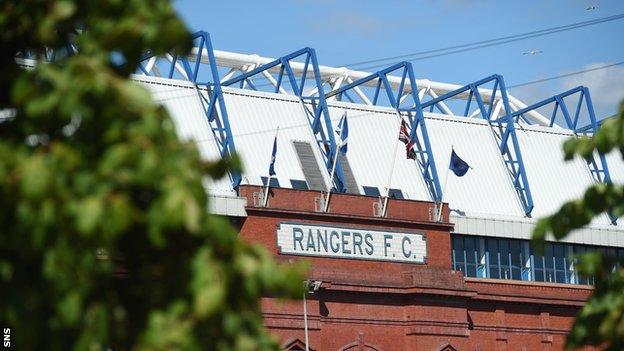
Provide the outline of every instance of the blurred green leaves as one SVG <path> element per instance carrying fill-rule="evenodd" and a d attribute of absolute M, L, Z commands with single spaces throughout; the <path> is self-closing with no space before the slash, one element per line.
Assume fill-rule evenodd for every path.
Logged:
<path fill-rule="evenodd" d="M 604 257 L 598 252 L 590 252 L 579 257 L 578 272 L 587 277 L 593 277 L 595 281 L 595 292 L 579 313 L 565 344 L 569 348 L 576 348 L 586 345 L 600 346 L 612 351 L 624 349 L 624 272 L 623 263 Z M 539 250 L 549 234 L 559 241 L 573 231 L 590 223 L 593 218 L 603 213 L 610 213 L 617 218 L 624 216 L 624 184 L 596 184 L 587 189 L 583 197 L 565 204 L 553 215 L 539 220 L 533 233 L 533 242 Z M 570 160 L 577 156 L 587 159 L 597 152 L 603 155 L 617 149 L 624 158 L 624 101 L 620 106 L 619 114 L 614 118 L 607 120 L 592 138 L 572 138 L 564 143 L 565 160 Z"/>
<path fill-rule="evenodd" d="M 133 0 L 99 2 L 59 0 L 45 2 L 24 0 L 0 2 L 0 109 L 14 108 L 18 117 L 0 122 L 0 299 L 0 321 L 14 328 L 16 349 L 77 350 L 251 350 L 275 350 L 278 346 L 262 327 L 259 300 L 260 296 L 301 297 L 304 265 L 278 266 L 264 249 L 241 242 L 227 219 L 207 214 L 207 197 L 202 182 L 205 177 L 224 177 L 228 170 L 241 170 L 237 157 L 213 163 L 203 162 L 194 144 L 179 141 L 167 112 L 153 103 L 147 91 L 129 79 L 141 54 L 148 50 L 157 55 L 172 51 L 184 54 L 191 46 L 190 35 L 167 1 Z M 43 55 L 45 47 L 57 51 L 55 62 L 40 63 L 29 69 L 18 66 L 14 57 L 22 51 Z M 111 57 L 121 58 L 125 63 L 117 66 Z M 79 49 L 76 53 L 68 51 L 69 43 Z"/>

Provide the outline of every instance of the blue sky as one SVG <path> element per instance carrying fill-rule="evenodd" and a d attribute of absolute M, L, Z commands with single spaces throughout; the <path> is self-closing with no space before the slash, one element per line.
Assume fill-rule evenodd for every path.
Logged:
<path fill-rule="evenodd" d="M 306 46 L 315 47 L 321 65 L 338 66 L 368 60 L 457 45 L 599 18 L 624 13 L 624 1 L 574 0 L 563 1 L 423 0 L 419 1 L 399 0 L 313 0 L 213 1 L 181 0 L 173 4 L 191 30 L 205 30 L 211 33 L 215 48 L 276 58 Z M 624 19 L 609 22 L 502 45 L 413 62 L 417 77 L 459 84 L 465 84 L 496 73 L 504 75 L 507 86 L 617 62 L 624 61 Z M 624 65 L 543 83 L 511 89 L 512 94 L 529 104 L 580 84 L 589 86 L 599 119 L 615 113 L 620 99 L 624 98 Z M 534 49 L 542 50 L 538 55 L 522 55 L 523 52 Z M 586 7 L 597 6 L 595 10 L 587 11 Z"/>

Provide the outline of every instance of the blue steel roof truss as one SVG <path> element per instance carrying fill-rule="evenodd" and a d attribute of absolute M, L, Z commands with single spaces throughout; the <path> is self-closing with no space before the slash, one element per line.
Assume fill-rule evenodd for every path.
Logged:
<path fill-rule="evenodd" d="M 532 211 L 534 206 L 529 183 L 518 140 L 515 129 L 514 121 L 510 112 L 510 106 L 504 80 L 501 75 L 492 75 L 440 96 L 421 103 L 423 109 L 429 107 L 431 113 L 435 107 L 441 110 L 438 104 L 446 100 L 456 98 L 462 94 L 468 94 L 465 107 L 462 115 L 467 117 L 473 100 L 477 103 L 478 112 L 483 119 L 487 120 L 490 126 L 499 130 L 499 134 L 495 134 L 497 138 L 499 149 L 511 178 L 513 184 L 526 216 L 530 217 Z M 500 95 L 505 113 L 506 114 L 500 118 L 493 117 L 494 105 L 497 95 Z M 479 89 L 479 87 L 491 84 L 493 83 L 491 98 L 486 103 Z"/>
<path fill-rule="evenodd" d="M 173 78 L 176 70 L 176 65 L 181 65 L 184 72 L 183 78 L 193 83 L 212 131 L 215 137 L 216 143 L 222 158 L 235 156 L 236 152 L 233 136 L 230 126 L 228 115 L 224 99 L 215 57 L 209 33 L 200 30 L 192 35 L 193 42 L 198 49 L 198 55 L 194 62 L 191 62 L 187 56 L 179 56 L 175 53 L 171 54 L 171 59 L 168 64 L 167 75 L 168 78 Z M 206 65 L 202 63 L 201 56 L 203 52 L 207 52 L 209 69 L 208 74 L 210 81 L 206 82 L 197 82 L 201 68 Z M 151 75 L 149 71 L 144 64 L 154 56 L 148 53 L 142 57 L 138 70 L 147 75 Z M 230 171 L 230 177 L 233 189 L 237 189 L 241 181 L 241 176 L 239 172 L 234 171 Z M 206 95 L 202 94 L 202 90 L 206 91 Z"/>
<path fill-rule="evenodd" d="M 325 165 L 329 174 L 333 165 L 333 161 L 337 154 L 337 147 L 330 115 L 325 96 L 316 54 L 314 49 L 306 47 L 249 71 L 222 82 L 222 86 L 230 86 L 238 83 L 241 88 L 247 87 L 253 90 L 258 90 L 252 79 L 253 77 L 265 72 L 270 74 L 269 70 L 279 67 L 279 72 L 276 80 L 275 89 L 276 93 L 285 87 L 284 80 L 286 78 L 293 94 L 299 98 L 307 116 Z M 346 183 L 341 165 L 338 161 L 336 165 L 335 176 L 333 182 L 337 191 L 346 192 Z M 300 75 L 295 74 L 290 63 L 292 59 L 304 57 L 304 67 Z M 304 89 L 307 82 L 311 82 L 318 93 L 317 96 L 304 96 Z M 312 111 L 308 110 L 309 105 Z"/>
<path fill-rule="evenodd" d="M 512 118 L 528 121 L 524 116 L 525 113 L 553 104 L 550 120 L 550 126 L 554 125 L 560 110 L 566 126 L 577 135 L 587 136 L 598 131 L 600 127 L 600 123 L 596 118 L 590 94 L 588 87 L 579 86 L 572 89 L 536 103 L 513 113 Z M 611 179 L 606 157 L 602 154 L 598 154 L 598 159 L 593 155 L 586 160 L 589 169 L 595 181 L 601 183 L 610 183 Z M 578 95 L 574 115 L 570 115 L 570 110 L 565 99 L 573 96 Z M 578 127 L 579 119 L 584 106 L 590 122 L 587 126 L 582 127 Z M 613 225 L 617 223 L 617 218 L 612 214 L 608 214 Z"/>
<path fill-rule="evenodd" d="M 431 198 L 438 203 L 442 200 L 442 192 L 429 138 L 418 92 L 412 64 L 408 62 L 401 62 L 336 89 L 326 94 L 327 98 L 334 96 L 340 101 L 345 95 L 352 103 L 354 99 L 347 93 L 355 88 L 371 81 L 377 81 L 371 101 L 374 106 L 380 104 L 380 94 L 384 91 L 387 97 L 387 103 L 401 116 L 407 115 L 410 125 L 410 137 L 414 145 L 423 178 L 428 188 Z M 397 91 L 395 92 L 388 80 L 388 74 L 401 70 L 401 80 Z M 405 92 L 406 83 L 410 83 L 411 91 Z"/>

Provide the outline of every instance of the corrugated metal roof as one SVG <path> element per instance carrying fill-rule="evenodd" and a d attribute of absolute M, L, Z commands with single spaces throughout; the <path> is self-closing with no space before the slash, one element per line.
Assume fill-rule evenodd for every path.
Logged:
<path fill-rule="evenodd" d="M 609 169 L 612 180 L 615 183 L 624 184 L 624 161 L 623 156 L 618 150 L 614 150 L 606 156 Z"/>
<path fill-rule="evenodd" d="M 448 202 L 456 215 L 498 218 L 522 218 L 523 211 L 500 153 L 491 127 L 483 120 L 426 113 L 426 121 L 433 152 L 441 183 L 445 183 L 452 145 L 456 151 L 472 168 L 464 177 L 448 176 L 444 201 Z M 275 129 L 280 126 L 276 164 L 277 179 L 282 187 L 291 187 L 290 179 L 305 180 L 304 175 L 293 145 L 293 140 L 315 143 L 308 120 L 298 99 L 292 96 L 227 88 L 224 94 L 237 151 L 244 164 L 243 183 L 262 185 L 260 177 L 267 175 Z M 348 111 L 349 125 L 349 162 L 361 194 L 363 185 L 377 187 L 383 195 L 388 179 L 394 151 L 398 147 L 390 187 L 402 190 L 405 198 L 419 200 L 431 200 L 416 161 L 406 159 L 404 145 L 398 141 L 399 120 L 392 109 L 339 102 L 330 102 L 330 113 L 335 127 L 344 111 Z M 573 134 L 566 130 L 543 127 L 526 126 L 517 130 L 523 158 L 535 205 L 532 215 L 536 218 L 553 213 L 564 202 L 580 196 L 593 180 L 585 161 L 579 158 L 569 162 L 563 162 L 562 143 Z M 218 149 L 193 86 L 189 83 L 158 78 L 140 78 L 157 100 L 169 108 L 181 138 L 196 140 L 203 158 L 210 160 L 218 159 Z M 612 178 L 616 182 L 624 183 L 624 164 L 619 153 L 615 152 L 608 156 Z M 206 186 L 213 194 L 233 194 L 229 180 L 208 181 Z M 326 183 L 329 178 L 317 148 L 312 147 Z M 609 224 L 606 214 L 595 220 L 594 225 Z"/>
<path fill-rule="evenodd" d="M 176 128 L 177 134 L 184 140 L 192 140 L 196 142 L 200 153 L 203 158 L 210 161 L 219 159 L 220 155 L 213 135 L 204 113 L 201 103 L 197 94 L 193 87 L 190 83 L 156 78 L 150 78 L 143 81 L 150 91 L 155 101 L 165 106 L 171 115 Z M 204 181 L 204 186 L 211 194 L 220 195 L 235 195 L 235 192 L 231 189 L 230 180 L 226 177 L 216 180 L 207 177 Z"/>
<path fill-rule="evenodd" d="M 573 136 L 572 132 L 561 129 L 549 129 L 542 127 L 525 127 L 517 130 L 518 137 L 535 205 L 532 215 L 537 218 L 551 214 L 560 208 L 563 203 L 583 196 L 585 189 L 595 183 L 585 160 L 577 157 L 565 163 L 562 145 L 567 139 Z M 605 215 L 595 220 L 596 223 L 610 224 L 609 218 Z"/>
<path fill-rule="evenodd" d="M 345 109 L 348 113 L 349 137 L 347 154 L 351 168 L 362 193 L 361 187 L 366 186 L 377 187 L 382 195 L 385 191 L 390 175 L 390 169 L 393 162 L 392 156 L 396 147 L 398 148 L 394 162 L 395 166 L 389 188 L 401 189 L 406 199 L 429 200 L 430 196 L 425 186 L 416 162 L 405 158 L 405 148 L 398 142 L 399 120 L 395 113 L 388 109 L 342 103 L 330 103 L 330 114 L 336 126 Z"/>
<path fill-rule="evenodd" d="M 297 140 L 314 143 L 313 135 L 307 119 L 300 102 L 294 98 L 272 98 L 266 95 L 250 94 L 244 91 L 227 90 L 224 94 L 230 120 L 230 124 L 235 140 L 236 148 L 244 166 L 243 182 L 258 185 L 262 184 L 259 177 L 267 175 L 271 157 L 272 146 L 277 128 L 279 126 L 278 142 L 275 166 L 276 176 L 282 187 L 291 187 L 289 179 L 306 180 L 299 163 L 292 141 Z M 324 170 L 320 155 L 316 155 L 320 168 Z M 317 153 L 317 148 L 313 146 L 313 150 Z"/>
<path fill-rule="evenodd" d="M 444 200 L 450 204 L 450 208 L 470 214 L 482 213 L 521 216 L 524 214 L 504 162 L 489 124 L 483 120 L 463 118 L 451 118 L 439 115 L 435 116 L 425 114 L 426 122 L 441 182 L 448 176 Z M 472 167 L 463 177 L 458 177 L 448 171 L 451 152 L 452 146 L 458 155 Z"/>

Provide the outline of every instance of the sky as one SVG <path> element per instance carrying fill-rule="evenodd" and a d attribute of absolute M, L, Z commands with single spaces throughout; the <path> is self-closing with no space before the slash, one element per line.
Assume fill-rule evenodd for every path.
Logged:
<path fill-rule="evenodd" d="M 474 0 L 383 0 L 256 0 L 220 1 L 179 0 L 173 4 L 191 31 L 204 30 L 210 32 L 215 49 L 255 54 L 276 58 L 307 46 L 315 48 L 321 66 L 349 66 L 353 63 L 457 45 L 575 23 L 624 13 L 624 0 L 512 1 Z M 612 21 L 544 36 L 461 53 L 414 61 L 416 77 L 463 85 L 497 73 L 503 75 L 508 86 L 624 61 L 624 19 Z M 561 79 L 510 89 L 511 94 L 529 104 L 544 99 L 578 85 L 589 86 L 598 119 L 615 114 L 620 100 L 624 98 L 624 64 Z M 533 55 L 522 55 L 531 50 L 542 51 Z M 395 61 L 387 61 L 388 67 Z"/>

